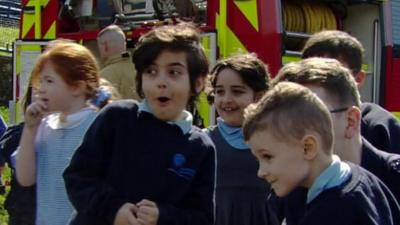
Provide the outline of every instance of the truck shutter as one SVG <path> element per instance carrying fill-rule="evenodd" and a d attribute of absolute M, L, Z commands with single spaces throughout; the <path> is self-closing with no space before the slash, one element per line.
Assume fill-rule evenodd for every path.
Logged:
<path fill-rule="evenodd" d="M 400 0 L 393 0 L 392 3 L 392 15 L 393 35 L 393 45 L 394 43 L 393 50 L 393 54 L 394 58 L 400 58 Z"/>

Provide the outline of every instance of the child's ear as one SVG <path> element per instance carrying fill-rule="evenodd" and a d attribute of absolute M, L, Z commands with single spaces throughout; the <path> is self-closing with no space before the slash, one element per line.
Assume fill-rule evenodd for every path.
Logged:
<path fill-rule="evenodd" d="M 203 76 L 199 76 L 196 80 L 195 85 L 195 89 L 196 93 L 200 93 L 204 88 L 205 82 L 205 77 Z"/>
<path fill-rule="evenodd" d="M 313 159 L 317 156 L 318 150 L 317 140 L 315 136 L 313 135 L 306 135 L 302 138 L 301 142 L 303 146 L 303 155 L 304 159 L 308 160 L 312 160 Z"/>
<path fill-rule="evenodd" d="M 360 130 L 361 112 L 359 108 L 355 106 L 352 106 L 346 113 L 346 122 L 345 137 L 350 139 L 351 138 L 358 134 L 359 134 Z"/>

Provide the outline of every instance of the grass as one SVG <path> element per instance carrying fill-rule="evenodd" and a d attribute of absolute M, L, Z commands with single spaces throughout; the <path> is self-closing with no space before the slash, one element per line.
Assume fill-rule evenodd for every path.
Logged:
<path fill-rule="evenodd" d="M 8 224 L 8 215 L 5 209 L 4 208 L 4 204 L 5 196 L 7 195 L 0 195 L 0 225 L 4 225 Z M 2 116 L 6 123 L 10 122 L 9 121 L 8 113 L 8 109 L 5 107 L 1 106 L 0 109 L 0 115 Z M 10 180 L 10 170 L 7 168 L 5 168 L 5 169 L 2 176 L 3 182 L 5 183 Z M 9 189 L 9 186 L 7 186 L 7 193 Z"/>
<path fill-rule="evenodd" d="M 19 33 L 18 24 L 14 24 L 14 27 L 9 27 L 5 26 L 2 24 L 0 24 L 0 33 L 2 34 L 0 38 L 0 48 L 5 49 L 7 48 L 10 49 L 12 48 L 12 44 L 18 37 Z M 9 52 L 0 51 L 0 55 L 3 56 L 11 56 L 13 55 Z"/>

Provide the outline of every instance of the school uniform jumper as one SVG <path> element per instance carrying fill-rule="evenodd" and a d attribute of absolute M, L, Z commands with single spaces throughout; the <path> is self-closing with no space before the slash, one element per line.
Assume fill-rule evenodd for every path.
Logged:
<path fill-rule="evenodd" d="M 306 201 L 308 189 L 301 187 L 297 188 L 284 199 L 284 216 L 286 219 L 286 225 L 313 224 L 347 224 L 355 225 L 359 224 L 368 225 L 395 225 L 400 224 L 400 208 L 396 199 L 387 186 L 373 174 L 363 168 L 348 162 L 345 162 L 351 166 L 351 178 L 341 185 L 325 190 L 312 201 L 308 205 Z"/>
<path fill-rule="evenodd" d="M 267 198 L 270 192 L 270 185 L 266 182 L 257 177 L 258 163 L 248 148 L 244 149 L 238 149 L 229 144 L 222 134 L 217 125 L 206 130 L 216 146 L 217 158 L 217 174 L 216 197 L 216 225 L 266 225 L 277 224 L 277 221 L 272 213 L 271 213 L 267 203 Z"/>
<path fill-rule="evenodd" d="M 390 113 L 378 105 L 373 103 L 362 103 L 360 108 L 361 108 L 362 117 L 361 122 L 361 132 L 362 136 L 366 138 L 372 145 L 378 149 L 388 152 L 393 153 L 400 154 L 400 122 Z"/>
<path fill-rule="evenodd" d="M 117 212 L 124 203 L 131 203 L 135 204 L 144 199 L 156 202 L 159 212 L 158 225 L 174 224 L 178 225 L 205 225 L 212 224 L 214 220 L 214 208 L 215 148 L 210 138 L 197 127 L 191 126 L 189 131 L 185 133 L 179 126 L 162 121 L 145 111 L 138 110 L 138 103 L 132 100 L 114 101 L 104 108 L 88 131 L 81 145 L 77 150 L 64 174 L 65 184 L 71 201 L 78 213 L 70 224 L 77 225 L 112 225 Z"/>
<path fill-rule="evenodd" d="M 375 175 L 387 186 L 394 195 L 400 204 L 400 155 L 388 153 L 377 149 L 373 146 L 364 138 L 362 140 L 362 151 L 361 166 Z"/>
<path fill-rule="evenodd" d="M 396 225 L 400 224 L 400 209 L 397 202 L 389 190 L 377 177 L 360 167 L 349 163 L 351 170 L 351 178 L 346 182 L 341 185 L 327 189 L 322 192 L 306 206 L 305 214 L 300 221 L 299 225 L 352 225 Z"/>

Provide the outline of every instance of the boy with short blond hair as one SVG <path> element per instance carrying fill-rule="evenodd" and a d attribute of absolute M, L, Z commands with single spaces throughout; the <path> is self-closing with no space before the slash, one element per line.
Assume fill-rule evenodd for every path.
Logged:
<path fill-rule="evenodd" d="M 372 174 L 353 164 L 342 162 L 337 156 L 333 155 L 334 136 L 331 115 L 326 105 L 309 89 L 300 85 L 289 82 L 281 82 L 276 85 L 256 104 L 251 106 L 246 110 L 243 128 L 245 137 L 253 153 L 259 161 L 258 176 L 270 183 L 277 196 L 284 197 L 288 195 L 298 187 L 303 187 L 307 189 L 307 211 L 303 214 L 299 224 L 309 225 L 318 224 L 332 225 L 381 224 L 389 225 L 400 224 L 400 212 L 398 204 L 386 186 Z"/>
<path fill-rule="evenodd" d="M 384 152 L 373 147 L 361 134 L 361 124 L 360 95 L 355 80 L 351 74 L 351 72 L 335 59 L 323 58 L 308 58 L 295 63 L 288 64 L 279 71 L 278 75 L 274 78 L 273 83 L 277 83 L 283 81 L 291 81 L 300 84 L 309 88 L 320 97 L 330 110 L 334 124 L 335 138 L 335 143 L 334 152 L 339 155 L 342 159 L 361 166 L 381 179 L 394 195 L 399 202 L 400 200 L 400 160 L 400 155 Z"/>

